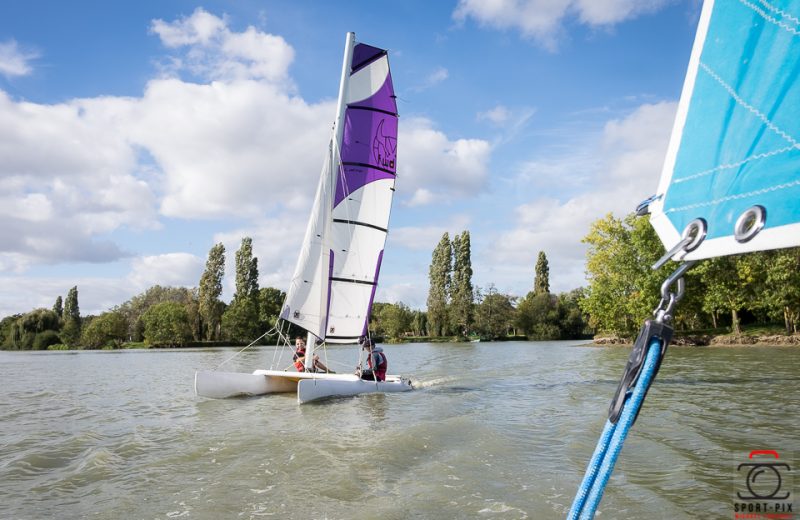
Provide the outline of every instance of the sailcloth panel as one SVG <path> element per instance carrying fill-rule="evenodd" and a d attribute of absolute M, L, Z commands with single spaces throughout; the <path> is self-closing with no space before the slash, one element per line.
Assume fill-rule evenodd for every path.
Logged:
<path fill-rule="evenodd" d="M 800 245 L 800 67 L 800 0 L 752 2 L 748 1 L 706 0 L 703 10 L 658 191 L 659 198 L 651 206 L 651 222 L 668 249 L 675 245 L 689 222 L 700 217 L 708 223 L 707 239 L 686 259 L 694 259 Z M 734 238 L 734 230 L 739 216 L 757 204 L 766 210 L 765 228 L 749 241 L 741 243 Z"/>
<path fill-rule="evenodd" d="M 281 318 L 296 324 L 320 338 L 324 337 L 325 326 L 327 321 L 327 299 L 330 271 L 330 251 L 327 246 L 325 238 L 330 229 L 330 217 L 331 181 L 332 177 L 330 160 L 326 160 L 322 170 L 312 211 L 303 241 L 300 255 L 294 271 L 281 314 Z"/>
<path fill-rule="evenodd" d="M 347 94 L 342 141 L 340 151 L 340 166 L 335 179 L 331 230 L 329 243 L 332 256 L 330 280 L 330 299 L 325 337 L 328 342 L 351 343 L 366 332 L 377 284 L 388 227 L 395 182 L 398 121 L 396 104 L 387 55 L 384 50 L 359 43 L 354 49 Z"/>

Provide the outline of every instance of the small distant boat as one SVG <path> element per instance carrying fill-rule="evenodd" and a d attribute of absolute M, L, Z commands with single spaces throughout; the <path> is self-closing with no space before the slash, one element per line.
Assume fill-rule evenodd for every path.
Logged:
<path fill-rule="evenodd" d="M 477 337 L 479 338 L 470 338 L 469 342 L 474 343 L 481 342 L 481 338 Z"/>
<path fill-rule="evenodd" d="M 368 325 L 383 256 L 395 183 L 398 116 L 387 50 L 356 42 L 354 33 L 347 33 L 336 120 L 302 247 L 280 318 L 307 330 L 307 343 L 304 372 L 281 370 L 256 370 L 250 374 L 213 371 L 197 371 L 195 378 L 196 395 L 215 398 L 297 391 L 298 402 L 303 403 L 329 397 L 381 392 L 400 392 L 412 390 L 410 380 L 396 375 L 389 375 L 381 382 L 362 380 L 357 374 L 314 373 L 314 352 L 318 344 L 354 344 L 368 334 Z"/>

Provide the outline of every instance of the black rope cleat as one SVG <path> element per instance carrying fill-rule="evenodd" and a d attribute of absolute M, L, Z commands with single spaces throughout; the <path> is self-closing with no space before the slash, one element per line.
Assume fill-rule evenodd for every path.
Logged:
<path fill-rule="evenodd" d="M 669 325 L 653 320 L 646 320 L 634 344 L 633 349 L 627 362 L 620 382 L 609 407 L 608 418 L 611 423 L 616 424 L 622 412 L 626 399 L 630 393 L 632 388 L 636 383 L 641 373 L 648 350 L 653 338 L 661 339 L 661 351 L 653 375 L 653 380 L 658 372 L 660 365 L 672 336 L 674 330 Z M 644 389 L 645 397 L 649 388 Z"/>

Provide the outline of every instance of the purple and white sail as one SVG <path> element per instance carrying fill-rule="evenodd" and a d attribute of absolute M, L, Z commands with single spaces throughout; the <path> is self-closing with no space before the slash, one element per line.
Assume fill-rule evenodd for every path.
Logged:
<path fill-rule="evenodd" d="M 281 317 L 305 329 L 318 338 L 330 343 L 353 343 L 366 333 L 379 275 L 387 233 L 395 182 L 398 120 L 396 103 L 386 50 L 355 42 L 354 34 L 348 32 L 340 87 L 337 117 L 302 248 L 282 312 Z"/>

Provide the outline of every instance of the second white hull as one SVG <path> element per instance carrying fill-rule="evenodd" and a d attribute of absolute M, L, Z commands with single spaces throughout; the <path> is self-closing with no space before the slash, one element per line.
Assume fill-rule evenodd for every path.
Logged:
<path fill-rule="evenodd" d="M 366 381 L 353 374 L 334 374 L 280 371 L 276 370 L 257 370 L 250 374 L 246 373 L 211 371 L 198 371 L 195 375 L 195 395 L 212 398 L 221 398 L 262 395 L 272 393 L 285 393 L 297 391 L 299 404 L 328 397 L 357 395 L 364 393 L 410 391 L 412 387 L 409 381 L 398 376 L 387 376 L 387 381 L 383 382 Z"/>

